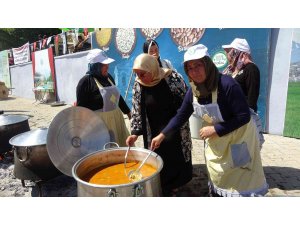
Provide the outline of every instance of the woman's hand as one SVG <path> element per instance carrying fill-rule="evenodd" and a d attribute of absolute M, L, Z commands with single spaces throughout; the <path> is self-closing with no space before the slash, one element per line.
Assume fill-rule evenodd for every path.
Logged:
<path fill-rule="evenodd" d="M 130 111 L 127 115 L 129 120 L 131 120 L 131 113 Z"/>
<path fill-rule="evenodd" d="M 206 140 L 204 139 L 211 138 L 217 136 L 217 134 L 215 130 L 214 126 L 206 126 L 199 130 L 199 135 L 201 139 Z"/>
<path fill-rule="evenodd" d="M 159 148 L 162 141 L 164 140 L 165 136 L 163 133 L 160 133 L 160 134 L 156 136 L 156 137 L 152 139 L 151 145 L 150 149 L 154 151 L 155 149 Z"/>
<path fill-rule="evenodd" d="M 133 146 L 133 145 L 138 138 L 138 136 L 136 135 L 131 135 L 127 137 L 126 141 L 126 145 L 129 146 Z"/>

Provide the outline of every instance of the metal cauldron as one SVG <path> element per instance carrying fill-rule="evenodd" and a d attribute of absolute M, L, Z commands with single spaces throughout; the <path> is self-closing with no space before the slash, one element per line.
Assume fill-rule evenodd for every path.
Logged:
<path fill-rule="evenodd" d="M 9 142 L 13 147 L 14 151 L 14 158 L 15 166 L 14 175 L 18 178 L 22 180 L 30 180 L 34 181 L 47 180 L 51 179 L 61 174 L 53 164 L 50 159 L 47 151 L 46 142 L 48 130 L 47 128 L 41 128 L 34 130 L 25 132 L 17 135 L 10 139 Z"/>
<path fill-rule="evenodd" d="M 121 147 L 119 148 L 113 148 L 105 150 L 101 150 L 90 154 L 84 157 L 76 162 L 72 169 L 72 176 L 76 179 L 77 183 L 77 188 L 78 196 L 85 197 L 99 196 L 100 197 L 142 197 L 161 196 L 160 172 L 163 167 L 163 162 L 160 156 L 153 151 L 146 163 L 149 164 L 156 168 L 158 170 L 151 176 L 146 178 L 139 181 L 127 184 L 113 185 L 102 185 L 92 184 L 87 182 L 83 180 L 83 177 L 91 171 L 100 167 L 105 166 L 112 165 L 120 163 L 124 163 L 124 158 L 127 148 L 128 147 Z M 129 152 L 127 160 L 128 162 L 133 161 L 141 161 L 145 158 L 149 151 L 145 149 L 141 148 L 132 147 Z"/>
<path fill-rule="evenodd" d="M 24 115 L 23 115 L 3 114 L 5 115 L 0 115 L 0 153 L 4 153 L 10 151 L 12 147 L 9 142 L 10 139 L 16 135 L 30 130 L 29 124 L 28 121 L 29 117 Z"/>

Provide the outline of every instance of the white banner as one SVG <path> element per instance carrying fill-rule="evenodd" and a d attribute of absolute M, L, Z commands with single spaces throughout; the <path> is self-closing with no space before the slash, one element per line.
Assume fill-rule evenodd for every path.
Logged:
<path fill-rule="evenodd" d="M 31 61 L 30 60 L 30 55 L 29 42 L 27 43 L 22 46 L 18 48 L 12 48 L 14 60 L 14 64 L 16 65 L 17 64 L 21 64 L 27 62 Z"/>

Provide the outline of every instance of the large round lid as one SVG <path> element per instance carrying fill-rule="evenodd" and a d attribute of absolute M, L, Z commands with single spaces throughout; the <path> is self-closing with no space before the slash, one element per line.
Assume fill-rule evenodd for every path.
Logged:
<path fill-rule="evenodd" d="M 17 135 L 13 137 L 9 140 L 9 143 L 14 146 L 20 146 L 22 147 L 31 146 L 46 145 L 47 136 L 48 130 L 48 128 L 39 128 L 39 129 L 28 131 Z"/>
<path fill-rule="evenodd" d="M 5 125 L 9 125 L 19 123 L 25 121 L 29 119 L 29 117 L 24 115 L 17 115 L 9 114 L 7 115 L 3 114 L 5 115 L 0 115 L 0 126 Z"/>
<path fill-rule="evenodd" d="M 50 158 L 54 165 L 63 173 L 69 176 L 72 176 L 72 168 L 75 163 L 76 162 L 87 154 L 103 149 L 103 146 L 110 141 L 110 136 L 107 128 L 102 119 L 89 109 L 82 107 L 70 107 L 59 112 L 54 118 L 49 127 L 47 139 L 47 150 Z"/>

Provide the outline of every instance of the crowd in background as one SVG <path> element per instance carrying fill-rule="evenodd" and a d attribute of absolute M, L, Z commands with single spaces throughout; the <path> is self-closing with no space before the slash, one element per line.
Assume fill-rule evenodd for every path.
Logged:
<path fill-rule="evenodd" d="M 30 48 L 30 52 L 33 52 L 49 48 L 52 48 L 54 55 L 56 56 L 74 53 L 77 52 L 89 50 L 91 49 L 91 42 L 90 33 L 86 32 L 82 33 L 79 33 L 72 29 L 71 30 L 55 35 L 47 37 L 46 35 L 39 34 L 37 38 L 37 41 L 34 42 L 29 44 Z M 14 65 L 14 62 L 13 53 L 12 49 L 9 49 L 8 52 L 9 61 L 9 65 Z"/>

